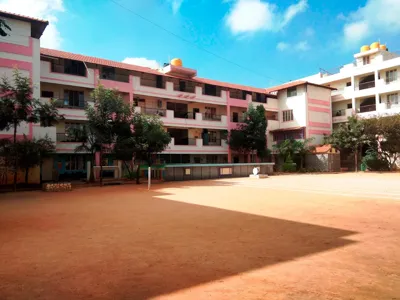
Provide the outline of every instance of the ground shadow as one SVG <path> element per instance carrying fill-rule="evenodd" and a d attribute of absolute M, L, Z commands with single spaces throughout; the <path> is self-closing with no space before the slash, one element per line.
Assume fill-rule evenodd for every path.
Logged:
<path fill-rule="evenodd" d="M 168 200 L 168 194 L 136 190 L 133 197 L 131 188 L 125 187 L 80 190 L 68 194 L 70 198 L 38 201 L 38 207 L 32 208 L 32 200 L 27 209 L 20 214 L 14 211 L 6 215 L 0 208 L 0 245 L 0 265 L 4 266 L 0 272 L 0 298 L 21 299 L 86 299 L 91 298 L 124 299 L 146 299 L 253 270 L 348 245 L 354 242 L 345 238 L 355 232 L 198 205 Z"/>

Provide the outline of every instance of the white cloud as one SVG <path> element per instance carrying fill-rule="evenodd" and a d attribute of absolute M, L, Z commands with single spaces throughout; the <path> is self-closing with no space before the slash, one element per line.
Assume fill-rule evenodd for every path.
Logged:
<path fill-rule="evenodd" d="M 373 38 L 377 39 L 384 34 L 397 34 L 400 29 L 400 0 L 368 0 L 365 6 L 363 6 L 346 18 L 347 22 L 344 26 L 343 31 L 345 42 L 352 43 L 359 42 L 368 38 Z"/>
<path fill-rule="evenodd" d="M 62 38 L 59 31 L 57 27 L 57 14 L 65 11 L 63 3 L 63 0 L 0 0 L 0 9 L 13 13 L 21 14 L 27 16 L 48 20 L 50 24 L 46 28 L 41 38 L 41 46 L 56 49 L 60 49 L 62 44 Z"/>
<path fill-rule="evenodd" d="M 296 4 L 290 5 L 283 13 L 279 11 L 277 6 L 261 0 L 240 0 L 226 1 L 224 2 L 232 2 L 232 7 L 226 17 L 226 24 L 234 35 L 243 34 L 264 30 L 275 31 L 281 29 L 290 23 L 290 22 L 295 16 L 304 11 L 307 7 L 307 0 L 301 0 Z"/>
<path fill-rule="evenodd" d="M 368 35 L 369 27 L 368 23 L 364 21 L 359 21 L 361 22 L 355 22 L 347 24 L 344 27 L 344 32 L 345 40 L 352 43 L 356 43 L 361 41 L 362 40 Z"/>
<path fill-rule="evenodd" d="M 169 1 L 171 4 L 174 15 L 175 14 L 178 12 L 183 2 L 183 0 L 169 0 Z"/>
<path fill-rule="evenodd" d="M 276 47 L 278 51 L 285 51 L 291 49 L 293 49 L 299 51 L 306 51 L 310 50 L 310 45 L 309 47 L 308 41 L 299 41 L 298 43 L 292 44 L 284 42 L 279 42 Z"/>
<path fill-rule="evenodd" d="M 278 43 L 276 48 L 280 51 L 282 51 L 286 50 L 289 46 L 289 44 L 284 42 L 280 42 Z"/>
<path fill-rule="evenodd" d="M 150 60 L 146 58 L 142 57 L 127 57 L 129 58 L 125 58 L 122 62 L 124 63 L 146 67 L 154 69 L 156 69 L 160 68 L 160 67 L 159 63 L 155 60 Z"/>

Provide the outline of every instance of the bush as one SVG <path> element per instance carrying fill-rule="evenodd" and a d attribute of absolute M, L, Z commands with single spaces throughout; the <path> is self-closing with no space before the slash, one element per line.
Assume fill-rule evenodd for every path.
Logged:
<path fill-rule="evenodd" d="M 294 163 L 290 156 L 289 156 L 284 163 L 282 167 L 283 172 L 296 172 L 297 167 L 296 163 Z"/>
<path fill-rule="evenodd" d="M 134 172 L 132 172 L 127 174 L 123 177 L 126 179 L 129 180 L 135 180 L 136 178 L 136 173 Z"/>
<path fill-rule="evenodd" d="M 362 160 L 362 165 L 364 165 L 366 169 L 373 171 L 389 171 L 390 167 L 388 161 L 379 157 L 377 152 L 373 149 L 369 149 L 366 153 Z"/>

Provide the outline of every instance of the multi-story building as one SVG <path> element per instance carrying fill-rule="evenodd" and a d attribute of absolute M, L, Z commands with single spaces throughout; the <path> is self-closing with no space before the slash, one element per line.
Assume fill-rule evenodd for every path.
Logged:
<path fill-rule="evenodd" d="M 354 61 L 336 70 L 327 72 L 323 70 L 319 73 L 304 79 L 318 84 L 329 86 L 336 89 L 332 91 L 332 121 L 334 126 L 346 121 L 349 116 L 356 114 L 361 117 L 368 117 L 385 114 L 391 114 L 400 112 L 399 98 L 400 84 L 398 73 L 400 68 L 400 56 L 388 50 L 385 44 L 381 46 L 379 42 L 375 42 L 368 46 L 362 46 L 359 53 L 354 54 Z"/>
<path fill-rule="evenodd" d="M 56 50 L 40 48 L 40 37 L 49 22 L 4 12 L 0 12 L 0 17 L 5 19 L 12 29 L 9 36 L 3 38 L 0 42 L 0 75 L 11 76 L 12 70 L 16 67 L 25 75 L 30 77 L 34 86 L 34 97 L 46 101 L 58 98 L 59 112 L 66 118 L 55 127 L 43 128 L 34 124 L 26 124 L 18 128 L 18 135 L 32 137 L 50 136 L 56 143 L 57 154 L 53 162 L 49 162 L 43 179 L 51 177 L 51 169 L 56 168 L 60 174 L 84 173 L 86 154 L 75 153 L 75 149 L 79 144 L 66 134 L 69 127 L 80 126 L 86 121 L 84 106 L 93 104 L 89 94 L 99 83 L 108 88 L 118 89 L 126 103 L 136 104 L 136 109 L 144 113 L 159 115 L 171 137 L 172 141 L 167 150 L 159 156 L 167 163 L 201 163 L 248 162 L 257 158 L 233 153 L 226 143 L 227 132 L 243 121 L 243 114 L 250 104 L 264 106 L 268 123 L 267 139 L 269 149 L 275 143 L 285 138 L 292 137 L 300 139 L 315 136 L 315 143 L 320 143 L 323 135 L 331 132 L 331 88 L 304 81 L 292 83 L 270 89 L 258 88 L 223 82 L 197 77 L 197 71 L 183 66 L 181 59 L 174 59 L 159 70 L 98 58 Z M 0 132 L 0 139 L 11 133 Z"/>

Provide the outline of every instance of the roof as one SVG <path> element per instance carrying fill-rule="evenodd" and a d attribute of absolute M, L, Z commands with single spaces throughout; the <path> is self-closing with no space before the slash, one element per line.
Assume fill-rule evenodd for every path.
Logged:
<path fill-rule="evenodd" d="M 314 150 L 311 151 L 312 153 L 317 154 L 331 153 L 335 153 L 339 152 L 330 144 L 326 144 L 328 145 L 324 145 L 316 146 Z"/>
<path fill-rule="evenodd" d="M 45 48 L 41 48 L 41 55 L 55 57 L 80 61 L 87 63 L 89 63 L 101 65 L 135 71 L 153 74 L 157 75 L 161 75 L 172 78 L 181 78 L 179 77 L 165 74 L 157 70 L 149 68 L 136 65 L 119 62 L 95 57 L 78 54 L 57 50 Z M 234 89 L 238 89 L 253 92 L 262 93 L 266 94 L 266 90 L 262 88 L 258 88 L 236 84 L 218 81 L 199 77 L 187 78 L 182 77 L 183 79 L 205 84 L 210 84 L 224 87 Z M 271 97 L 275 97 L 274 95 L 270 95 Z"/>
<path fill-rule="evenodd" d="M 280 129 L 272 130 L 270 131 L 271 133 L 278 132 L 293 131 L 298 130 L 306 128 L 304 127 L 299 126 L 297 127 L 284 128 Z"/>
<path fill-rule="evenodd" d="M 298 80 L 296 81 L 290 82 L 277 86 L 276 86 L 269 88 L 266 89 L 266 93 L 267 91 L 268 93 L 278 91 L 292 87 L 293 87 L 306 84 L 307 85 L 311 85 L 323 88 L 334 90 L 336 90 L 335 88 L 329 87 L 322 85 L 317 84 L 302 80 Z"/>
<path fill-rule="evenodd" d="M 8 12 L 1 10 L 0 11 L 0 17 L 3 17 L 17 20 L 21 21 L 30 22 L 31 24 L 31 36 L 38 39 L 41 37 L 45 29 L 49 23 L 48 21 L 36 18 L 26 16 L 18 14 Z"/>

